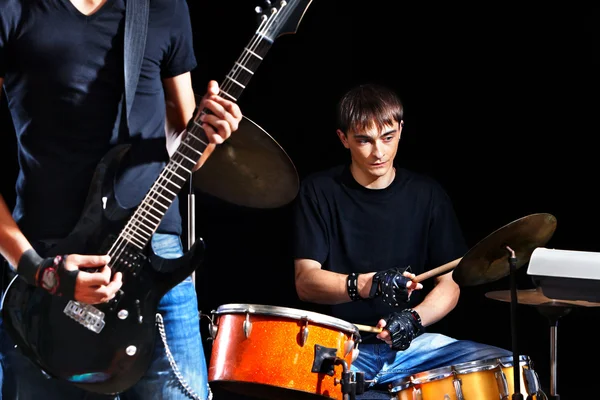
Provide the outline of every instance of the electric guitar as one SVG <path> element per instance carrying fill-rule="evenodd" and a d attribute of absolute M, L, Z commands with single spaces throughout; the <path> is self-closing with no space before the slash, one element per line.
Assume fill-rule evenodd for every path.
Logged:
<path fill-rule="evenodd" d="M 139 205 L 133 209 L 120 208 L 115 199 L 114 182 L 119 167 L 131 145 L 118 145 L 108 152 L 97 166 L 90 186 L 84 210 L 72 232 L 57 244 L 46 257 L 61 254 L 107 254 L 111 256 L 110 269 L 123 272 L 123 285 L 115 298 L 107 303 L 91 305 L 52 295 L 42 289 L 28 284 L 17 275 L 10 283 L 2 301 L 2 313 L 4 325 L 19 349 L 46 374 L 92 392 L 107 394 L 120 393 L 134 385 L 145 373 L 151 361 L 156 340 L 158 319 L 157 312 L 158 303 L 167 292 L 194 272 L 202 261 L 204 249 L 203 240 L 198 240 L 181 258 L 165 259 L 154 254 L 149 243 L 164 214 L 190 176 L 208 143 L 200 121 L 200 112 L 190 122 L 183 138 L 172 156 Z M 236 101 L 277 37 L 296 32 L 298 26 L 312 0 L 288 0 L 264 10 L 256 8 L 260 18 L 259 27 L 221 85 L 221 96 Z"/>

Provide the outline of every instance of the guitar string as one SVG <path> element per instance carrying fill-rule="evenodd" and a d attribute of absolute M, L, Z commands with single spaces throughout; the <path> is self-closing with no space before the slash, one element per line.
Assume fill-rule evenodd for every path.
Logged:
<path fill-rule="evenodd" d="M 115 249 L 116 257 L 111 255 L 111 268 L 116 272 L 123 271 L 128 267 L 124 265 L 120 268 L 115 266 L 116 261 L 120 258 L 130 242 L 126 238 L 123 234 L 130 233 L 130 237 L 134 237 L 135 232 L 141 230 L 142 222 L 138 219 L 150 220 L 142 215 L 146 213 L 156 218 L 155 214 L 151 214 L 151 210 L 156 201 L 164 207 L 164 205 L 157 200 L 165 192 L 155 188 L 158 186 L 164 188 L 164 182 L 170 183 L 176 174 L 167 166 L 162 172 L 157 181 L 151 188 L 140 205 L 119 236 L 109 251 L 109 254 Z M 266 25 L 261 32 L 260 26 L 247 48 L 254 52 L 259 48 L 262 43 L 265 34 L 275 20 L 278 13 L 276 9 L 270 9 L 273 11 L 270 17 L 263 21 L 260 25 Z M 184 145 L 179 145 L 173 158 L 177 157 L 177 153 L 181 153 L 180 160 L 176 162 L 180 165 L 184 158 L 183 156 L 189 156 L 194 150 L 188 148 Z M 241 65 L 244 65 L 248 59 L 255 58 L 247 52 L 244 52 L 238 60 Z M 227 90 L 235 84 L 230 78 L 224 82 L 222 92 L 227 93 Z M 242 74 L 242 68 L 237 66 L 231 76 L 237 78 Z M 150 237 L 158 227 L 159 222 L 150 224 L 156 225 Z M 153 192 L 156 192 L 157 196 L 153 198 Z M 168 163 L 172 165 L 173 161 Z"/>

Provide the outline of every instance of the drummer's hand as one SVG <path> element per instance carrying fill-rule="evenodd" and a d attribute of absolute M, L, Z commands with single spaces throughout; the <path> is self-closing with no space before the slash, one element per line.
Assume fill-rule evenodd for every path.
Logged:
<path fill-rule="evenodd" d="M 382 332 L 377 335 L 377 337 L 385 342 L 394 350 L 406 350 L 410 345 L 413 339 L 421 333 L 423 328 L 419 321 L 414 317 L 410 310 L 406 309 L 402 311 L 390 314 L 386 320 L 380 320 L 376 326 L 383 328 Z"/>
<path fill-rule="evenodd" d="M 392 340 L 391 335 L 389 331 L 384 329 L 387 325 L 386 320 L 382 319 L 380 319 L 377 324 L 376 327 L 382 329 L 382 330 L 376 337 L 381 340 L 383 341 L 390 346 L 392 345 Z"/>
<path fill-rule="evenodd" d="M 371 289 L 369 294 L 369 298 L 380 296 L 385 303 L 393 307 L 401 307 L 405 305 L 404 303 L 408 302 L 413 291 L 424 288 L 422 284 L 415 281 L 416 276 L 410 272 L 410 267 L 405 269 L 395 268 L 378 272 L 373 276 Z"/>

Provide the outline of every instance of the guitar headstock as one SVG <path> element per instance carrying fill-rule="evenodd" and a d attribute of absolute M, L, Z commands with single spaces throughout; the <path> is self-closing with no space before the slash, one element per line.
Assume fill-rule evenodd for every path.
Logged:
<path fill-rule="evenodd" d="M 277 1 L 264 0 L 264 7 L 256 7 L 255 10 L 259 16 L 260 24 L 257 33 L 272 42 L 277 38 L 283 35 L 296 33 L 299 25 L 312 0 L 275 0 Z"/>

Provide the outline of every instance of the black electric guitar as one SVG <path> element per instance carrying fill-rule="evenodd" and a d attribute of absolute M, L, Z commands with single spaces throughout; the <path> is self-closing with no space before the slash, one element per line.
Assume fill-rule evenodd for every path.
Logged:
<path fill-rule="evenodd" d="M 88 391 L 109 394 L 120 393 L 134 385 L 145 373 L 150 363 L 157 336 L 157 306 L 164 294 L 193 273 L 202 261 L 204 241 L 198 240 L 182 257 L 175 259 L 164 259 L 154 254 L 149 243 L 164 214 L 190 176 L 191 172 L 208 144 L 198 115 L 191 120 L 186 133 L 176 150 L 140 204 L 134 209 L 121 208 L 114 199 L 114 182 L 119 166 L 130 149 L 129 145 L 117 146 L 105 155 L 96 168 L 84 210 L 74 230 L 55 246 L 47 256 L 76 253 L 83 254 L 107 254 L 111 256 L 110 269 L 123 272 L 123 286 L 114 300 L 98 305 L 91 305 L 48 294 L 45 290 L 29 285 L 17 275 L 11 282 L 2 301 L 2 313 L 5 327 L 21 351 L 50 376 L 69 382 Z M 263 10 L 258 9 L 260 25 L 221 86 L 221 96 L 236 101 L 276 38 L 284 34 L 294 33 L 312 0 L 289 0 Z"/>

